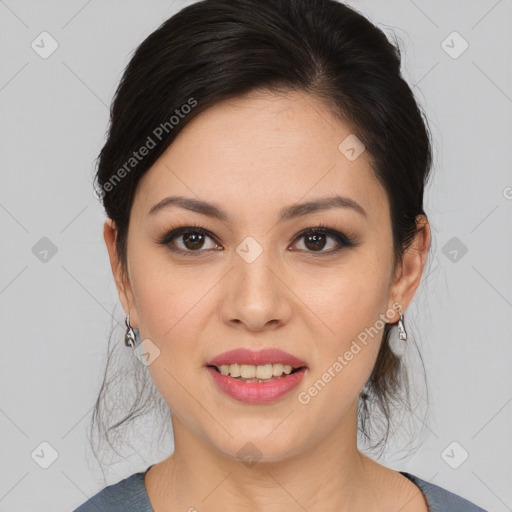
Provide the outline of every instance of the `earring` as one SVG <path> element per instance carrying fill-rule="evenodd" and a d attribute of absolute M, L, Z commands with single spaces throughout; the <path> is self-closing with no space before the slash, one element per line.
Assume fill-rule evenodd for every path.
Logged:
<path fill-rule="evenodd" d="M 136 342 L 136 334 L 133 328 L 130 324 L 129 319 L 129 315 L 127 315 L 125 320 L 125 324 L 127 328 L 125 335 L 125 345 L 132 348 L 135 346 Z"/>
<path fill-rule="evenodd" d="M 400 317 L 397 325 L 399 338 L 401 340 L 406 343 L 407 338 L 407 334 L 405 330 L 404 321 L 404 316 L 400 311 L 399 313 Z"/>

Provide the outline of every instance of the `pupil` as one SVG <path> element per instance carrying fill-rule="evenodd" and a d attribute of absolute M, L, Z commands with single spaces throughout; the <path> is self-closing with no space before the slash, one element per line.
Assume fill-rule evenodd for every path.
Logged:
<path fill-rule="evenodd" d="M 194 233 L 196 234 L 185 234 L 184 237 L 184 241 L 186 246 L 191 249 L 200 249 L 204 240 L 202 234 Z M 191 244 L 192 246 L 190 247 L 186 244 Z M 196 237 L 199 240 L 195 240 Z"/>
<path fill-rule="evenodd" d="M 306 237 L 306 241 L 305 243 L 307 247 L 314 250 L 317 249 L 322 249 L 325 245 L 325 234 L 313 234 Z M 309 242 L 310 240 L 314 240 L 314 244 L 310 247 Z M 320 245 L 319 243 L 320 240 Z"/>

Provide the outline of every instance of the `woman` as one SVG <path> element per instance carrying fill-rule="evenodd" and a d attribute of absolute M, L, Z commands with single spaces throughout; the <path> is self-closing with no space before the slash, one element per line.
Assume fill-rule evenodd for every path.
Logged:
<path fill-rule="evenodd" d="M 110 132 L 99 158 L 97 184 L 108 218 L 103 230 L 116 285 L 126 317 L 126 345 L 136 352 L 171 412 L 175 449 L 171 456 L 99 492 L 76 511 L 291 511 L 482 511 L 467 500 L 411 474 L 386 468 L 358 450 L 358 427 L 368 435 L 368 426 L 380 412 L 390 428 L 391 412 L 406 385 L 398 349 L 407 337 L 405 314 L 421 280 L 432 237 L 422 200 L 432 161 L 429 131 L 410 89 L 400 74 L 400 53 L 377 27 L 351 8 L 331 0 L 207 0 L 186 7 L 164 23 L 140 45 L 124 73 L 112 107 Z"/>

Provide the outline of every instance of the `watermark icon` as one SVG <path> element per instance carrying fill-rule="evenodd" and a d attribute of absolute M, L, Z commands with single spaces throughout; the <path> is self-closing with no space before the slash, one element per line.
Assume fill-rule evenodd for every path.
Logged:
<path fill-rule="evenodd" d="M 31 48 L 43 59 L 47 59 L 58 49 L 59 45 L 57 41 L 47 32 L 43 31 L 33 40 L 31 44 Z"/>
<path fill-rule="evenodd" d="M 338 149 L 349 161 L 354 161 L 362 154 L 365 149 L 365 146 L 361 140 L 354 134 L 350 134 L 339 144 Z"/>
<path fill-rule="evenodd" d="M 48 263 L 53 257 L 57 253 L 58 249 L 56 245 L 47 237 L 42 237 L 32 248 L 32 253 L 43 263 Z"/>
<path fill-rule="evenodd" d="M 445 448 L 441 454 L 441 458 L 453 469 L 459 468 L 469 457 L 469 453 L 456 441 L 454 441 Z"/>
<path fill-rule="evenodd" d="M 252 263 L 262 254 L 263 250 L 261 246 L 252 236 L 247 237 L 237 246 L 236 251 L 242 258 L 247 263 Z"/>
<path fill-rule="evenodd" d="M 359 333 L 356 340 L 353 340 L 349 349 L 342 355 L 338 355 L 336 361 L 332 364 L 329 367 L 314 384 L 304 391 L 299 392 L 297 396 L 298 402 L 303 405 L 309 404 L 312 398 L 318 395 L 326 386 L 330 382 L 348 365 L 350 361 L 354 359 L 354 356 L 360 353 L 363 348 L 359 343 L 365 346 L 368 344 L 368 337 L 374 338 L 385 327 L 386 323 L 385 319 L 393 319 L 396 315 L 396 311 L 402 309 L 400 304 L 395 302 L 392 307 L 384 313 L 379 314 L 379 319 L 370 327 Z"/>
<path fill-rule="evenodd" d="M 103 184 L 99 193 L 100 197 L 104 196 L 106 192 L 112 191 L 117 184 L 138 165 L 163 138 L 165 134 L 169 134 L 192 109 L 198 104 L 197 100 L 192 97 L 178 109 L 175 109 L 174 113 L 169 120 L 159 124 L 146 139 L 146 140 L 138 150 L 132 152 L 131 156 L 127 159 L 125 163 L 112 174 L 108 181 Z"/>
<path fill-rule="evenodd" d="M 134 354 L 140 362 L 146 366 L 148 366 L 154 362 L 160 355 L 161 352 L 157 345 L 148 338 L 140 343 L 134 350 Z"/>
<path fill-rule="evenodd" d="M 31 453 L 31 458 L 43 469 L 48 469 L 57 459 L 59 455 L 58 453 L 52 445 L 46 441 L 42 441 Z"/>
<path fill-rule="evenodd" d="M 452 31 L 441 43 L 441 47 L 452 59 L 456 59 L 460 57 L 467 49 L 469 47 L 469 43 L 463 38 L 461 34 L 456 31 Z"/>
<path fill-rule="evenodd" d="M 248 467 L 252 467 L 262 458 L 262 454 L 260 450 L 252 443 L 248 441 L 237 453 L 237 457 Z"/>
<path fill-rule="evenodd" d="M 467 247 L 460 239 L 456 237 L 452 237 L 442 248 L 442 253 L 453 263 L 458 263 L 465 255 L 468 251 Z"/>
<path fill-rule="evenodd" d="M 508 186 L 504 188 L 503 192 L 503 196 L 508 200 L 512 200 L 512 186 Z"/>

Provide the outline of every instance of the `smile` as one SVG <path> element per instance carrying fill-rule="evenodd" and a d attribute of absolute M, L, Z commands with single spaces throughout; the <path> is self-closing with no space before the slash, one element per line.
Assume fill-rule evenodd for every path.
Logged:
<path fill-rule="evenodd" d="M 292 391 L 300 382 L 307 371 L 307 367 L 296 368 L 291 370 L 288 374 L 283 371 L 280 376 L 273 376 L 269 379 L 265 379 L 237 377 L 222 374 L 216 366 L 209 366 L 206 368 L 220 391 L 232 398 L 240 402 L 255 404 L 262 404 L 275 401 L 283 397 Z"/>
<path fill-rule="evenodd" d="M 241 381 L 248 382 L 272 381 L 285 375 L 288 375 L 297 371 L 301 368 L 299 367 L 294 368 L 290 365 L 278 363 L 273 364 L 255 365 L 241 364 L 235 363 L 229 365 L 225 364 L 218 366 L 214 366 L 222 375 L 226 375 Z"/>

